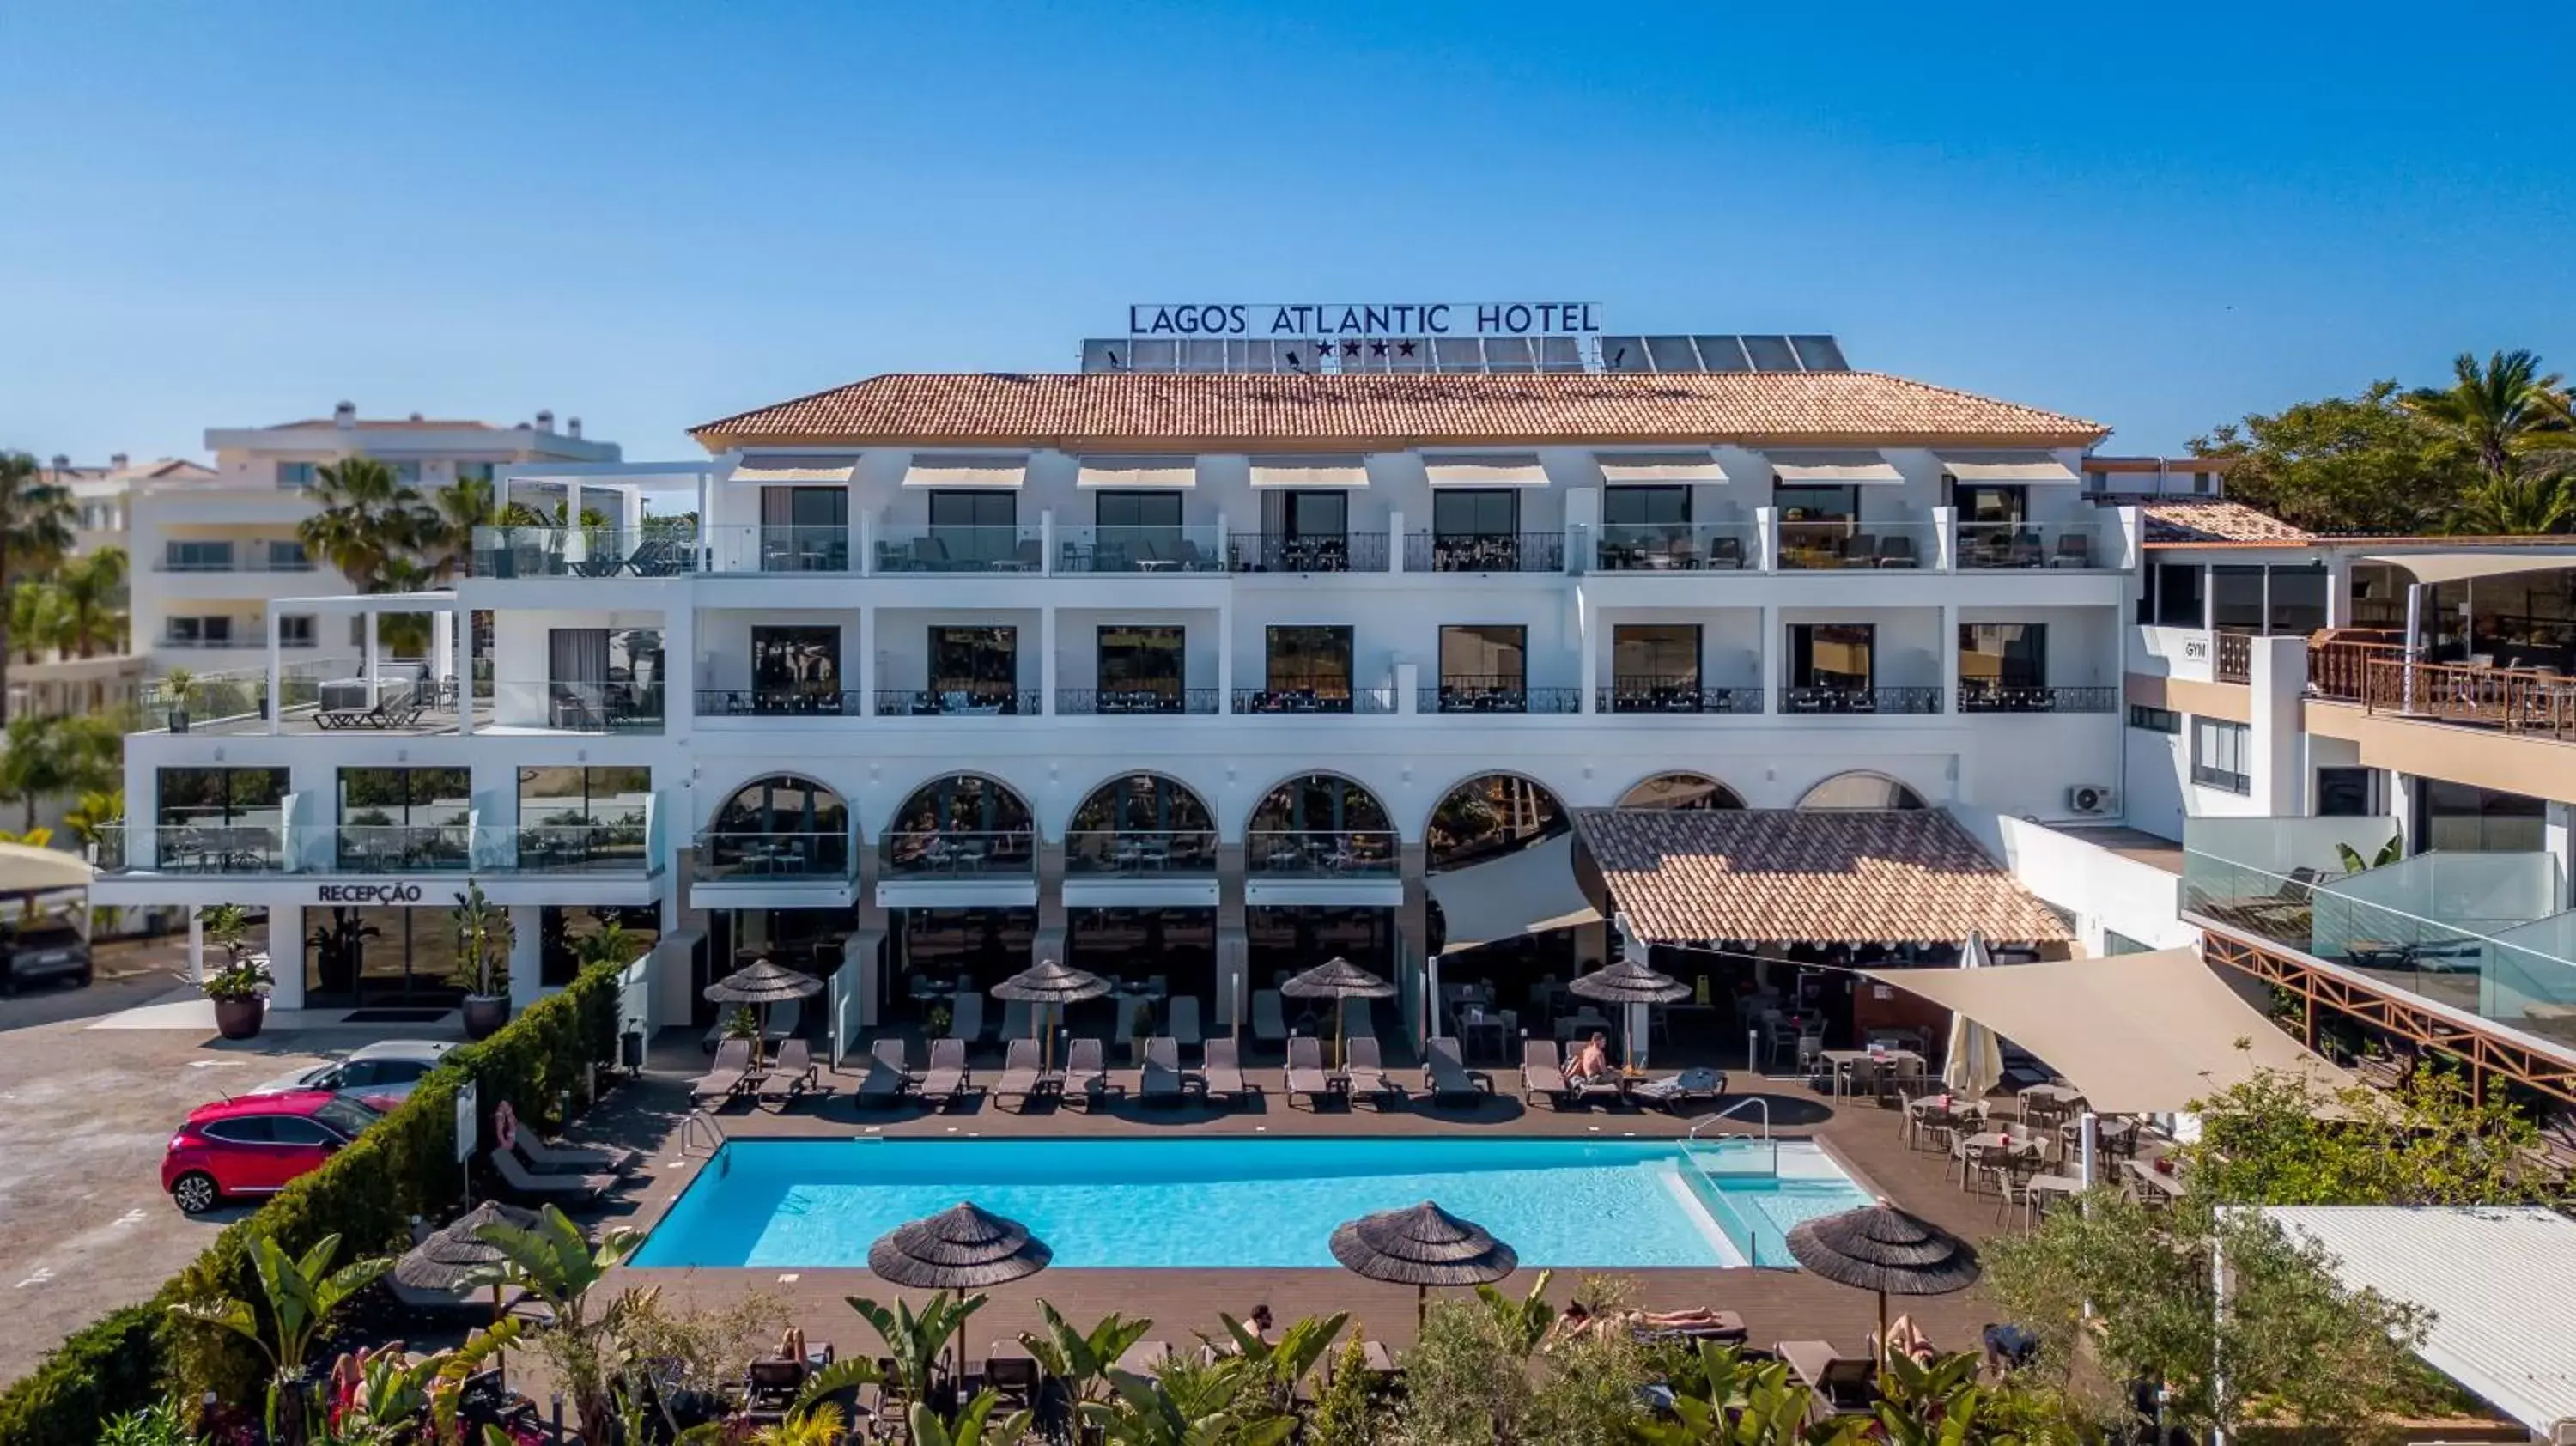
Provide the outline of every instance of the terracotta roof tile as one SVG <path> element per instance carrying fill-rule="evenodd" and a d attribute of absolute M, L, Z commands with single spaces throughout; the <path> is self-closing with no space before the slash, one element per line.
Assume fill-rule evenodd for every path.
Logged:
<path fill-rule="evenodd" d="M 1576 809 L 1574 825 L 1622 912 L 1649 941 L 1855 942 L 1962 942 L 1972 930 L 1995 942 L 2058 942 L 2072 937 L 2062 921 L 1994 862 L 1954 820 L 1938 810 L 1858 811 Z"/>
<path fill-rule="evenodd" d="M 2296 542 L 2313 540 L 2316 535 L 2238 502 L 2222 500 L 2199 500 L 2151 503 L 2142 506 L 2145 543 L 2170 545 L 2209 542 Z"/>
<path fill-rule="evenodd" d="M 739 445 L 1042 445 L 1077 449 L 1119 445 L 1200 449 L 1311 445 L 1503 444 L 1725 440 L 1750 444 L 1908 445 L 2006 443 L 2024 446 L 2088 445 L 2106 432 L 2095 422 L 1876 373 L 1418 375 L 1052 374 L 890 374 L 706 423 L 692 431 L 711 451 Z"/>

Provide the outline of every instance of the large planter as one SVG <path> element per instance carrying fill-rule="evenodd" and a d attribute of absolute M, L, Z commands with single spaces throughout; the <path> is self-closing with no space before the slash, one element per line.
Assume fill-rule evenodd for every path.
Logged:
<path fill-rule="evenodd" d="M 462 1002 L 463 1027 L 470 1040 L 482 1040 L 497 1032 L 508 1023 L 511 1013 L 511 1001 L 508 995 L 488 995 L 468 994 Z"/>
<path fill-rule="evenodd" d="M 255 1037 L 260 1033 L 264 1020 L 266 999 L 255 995 L 241 998 L 218 998 L 211 1001 L 220 1035 L 225 1039 L 243 1040 Z"/>

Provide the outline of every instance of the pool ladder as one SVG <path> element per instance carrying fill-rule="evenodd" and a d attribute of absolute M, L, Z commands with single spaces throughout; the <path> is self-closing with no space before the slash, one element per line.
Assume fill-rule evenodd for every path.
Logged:
<path fill-rule="evenodd" d="M 1693 1146 L 1700 1142 L 1701 1132 L 1704 1128 L 1717 1124 L 1748 1108 L 1759 1107 L 1762 1142 L 1769 1148 L 1771 1173 L 1775 1179 L 1778 1175 L 1778 1141 L 1773 1137 L 1770 1108 L 1767 1097 L 1757 1095 L 1739 1101 L 1732 1105 L 1694 1120 L 1686 1137 L 1684 1154 L 1713 1190 L 1717 1188 L 1716 1181 L 1698 1161 Z"/>
<path fill-rule="evenodd" d="M 721 1125 L 711 1116 L 700 1110 L 692 1110 L 682 1118 L 680 1133 L 681 1154 L 685 1156 L 691 1153 L 692 1147 L 703 1137 L 706 1142 L 705 1152 L 711 1156 L 720 1154 L 727 1142 L 727 1137 Z"/>

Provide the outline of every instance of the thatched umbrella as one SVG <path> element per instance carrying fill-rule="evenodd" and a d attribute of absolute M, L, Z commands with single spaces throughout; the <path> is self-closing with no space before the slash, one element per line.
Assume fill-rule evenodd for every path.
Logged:
<path fill-rule="evenodd" d="M 1281 986 L 1280 992 L 1287 997 L 1334 1000 L 1335 1046 L 1334 1064 L 1338 1067 L 1342 1061 L 1342 1012 L 1339 1000 L 1353 997 L 1374 999 L 1395 997 L 1397 990 L 1395 986 L 1352 964 L 1344 957 L 1336 956 L 1326 963 L 1293 976 Z"/>
<path fill-rule="evenodd" d="M 399 1284 L 418 1290 L 453 1294 L 505 1258 L 501 1249 L 481 1237 L 486 1226 L 500 1225 L 520 1229 L 534 1229 L 540 1221 L 537 1212 L 487 1200 L 428 1236 L 397 1258 L 389 1273 Z M 497 1325 L 503 1314 L 501 1284 L 495 1279 L 491 1284 L 494 1321 Z"/>
<path fill-rule="evenodd" d="M 1051 1261 L 1051 1249 L 1017 1222 L 986 1212 L 968 1201 L 944 1211 L 900 1225 L 873 1242 L 868 1253 L 868 1268 L 880 1278 L 898 1286 L 962 1293 L 1024 1278 L 1044 1270 Z"/>
<path fill-rule="evenodd" d="M 821 979 L 761 958 L 706 987 L 701 993 L 710 1001 L 759 1007 L 761 1033 L 754 1045 L 765 1046 L 767 1009 L 772 1004 L 805 998 L 821 992 L 826 986 Z"/>
<path fill-rule="evenodd" d="M 1634 1040 L 1637 1031 L 1637 1011 L 1651 1004 L 1670 1003 L 1692 996 L 1691 987 L 1658 972 L 1634 957 L 1625 957 L 1615 965 L 1575 977 L 1567 986 L 1573 994 L 1596 1001 L 1626 1006 L 1629 1012 L 1623 1016 L 1622 1045 L 1627 1064 L 1633 1067 L 1635 1059 Z"/>
<path fill-rule="evenodd" d="M 1517 1253 L 1480 1226 L 1451 1215 L 1436 1204 L 1426 1200 L 1413 1208 L 1368 1215 L 1340 1225 L 1330 1239 L 1330 1249 L 1339 1263 L 1365 1278 L 1416 1286 L 1418 1322 L 1427 1312 L 1427 1290 L 1432 1286 L 1477 1285 L 1502 1279 L 1517 1267 Z"/>
<path fill-rule="evenodd" d="M 1924 1296 L 1949 1294 L 1973 1284 L 1982 1272 L 1973 1246 L 1881 1198 L 1876 1204 L 1804 1221 L 1787 1232 L 1787 1247 L 1802 1267 L 1828 1280 L 1875 1292 L 1878 1306 L 1877 1353 L 1884 1359 L 1888 1321 L 1887 1298 L 1890 1294 Z"/>
<path fill-rule="evenodd" d="M 1001 982 L 989 991 L 997 998 L 1037 1004 L 1033 1026 L 1042 1036 L 1042 1067 L 1051 1068 L 1052 1029 L 1046 1027 L 1049 1008 L 1104 996 L 1112 989 L 1108 981 L 1050 958 Z"/>

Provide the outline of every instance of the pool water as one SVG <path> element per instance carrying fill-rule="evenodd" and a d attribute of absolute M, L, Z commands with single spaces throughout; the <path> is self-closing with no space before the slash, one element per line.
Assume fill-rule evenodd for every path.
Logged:
<path fill-rule="evenodd" d="M 639 1267 L 863 1267 L 869 1243 L 895 1226 L 966 1201 L 1021 1223 L 1052 1248 L 1056 1268 L 1333 1268 L 1328 1236 L 1344 1220 L 1429 1200 L 1490 1230 L 1531 1267 L 1636 1268 L 1791 1264 L 1782 1237 L 1798 1221 L 1868 1203 L 1865 1195 L 1813 1144 L 1443 1137 L 1402 1139 L 934 1140 L 732 1141 L 704 1167 L 633 1260 Z"/>

